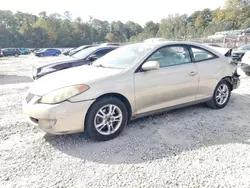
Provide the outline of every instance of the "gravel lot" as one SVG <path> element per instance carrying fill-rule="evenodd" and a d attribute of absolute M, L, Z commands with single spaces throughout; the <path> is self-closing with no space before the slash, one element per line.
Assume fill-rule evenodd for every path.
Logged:
<path fill-rule="evenodd" d="M 31 75 L 31 66 L 37 63 L 40 59 L 30 55 L 17 58 L 0 58 L 0 97 L 1 101 L 0 120 L 0 187 L 81 187 L 193 187 L 229 187 L 250 188 L 250 77 L 246 77 L 242 72 L 240 88 L 233 92 L 230 102 L 223 110 L 212 110 L 200 105 L 180 109 L 156 116 L 145 118 L 131 122 L 120 137 L 111 141 L 98 143 L 87 139 L 84 134 L 78 134 L 62 136 L 50 136 L 36 128 L 27 124 L 22 113 L 22 101 L 32 80 L 27 76 Z"/>

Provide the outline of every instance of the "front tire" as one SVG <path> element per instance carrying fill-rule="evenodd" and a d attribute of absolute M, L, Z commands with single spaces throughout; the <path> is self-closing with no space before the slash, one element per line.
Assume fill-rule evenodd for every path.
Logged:
<path fill-rule="evenodd" d="M 128 117 L 128 113 L 125 104 L 117 98 L 115 97 L 104 97 L 106 98 L 101 98 L 96 101 L 90 108 L 86 116 L 85 125 L 87 134 L 93 139 L 96 140 L 101 141 L 105 141 L 113 139 L 119 135 L 120 134 L 127 123 Z"/>
<path fill-rule="evenodd" d="M 245 72 L 246 76 L 250 76 L 250 72 Z"/>
<path fill-rule="evenodd" d="M 227 81 L 223 80 L 219 82 L 215 89 L 212 99 L 208 102 L 205 104 L 209 107 L 213 109 L 219 109 L 223 108 L 228 104 L 231 94 L 231 89 L 232 87 Z"/>

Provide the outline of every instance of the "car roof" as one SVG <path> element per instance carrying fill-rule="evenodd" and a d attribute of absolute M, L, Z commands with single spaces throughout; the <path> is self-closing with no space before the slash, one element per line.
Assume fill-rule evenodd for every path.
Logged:
<path fill-rule="evenodd" d="M 205 46 L 199 43 L 186 41 L 157 41 L 153 42 L 149 41 L 150 42 L 144 42 L 144 44 L 147 44 L 152 45 L 156 47 L 158 46 L 159 48 L 159 46 L 172 45 L 172 44 L 175 45 L 182 45 L 180 44 L 188 45 L 203 46 Z"/>
<path fill-rule="evenodd" d="M 146 47 L 147 45 L 155 49 L 166 46 L 167 45 L 186 45 L 193 46 L 204 49 L 205 50 L 209 51 L 220 57 L 223 57 L 225 55 L 224 53 L 229 51 L 230 49 L 231 48 L 227 48 L 215 47 L 206 45 L 194 42 L 184 41 L 153 41 L 155 42 L 148 41 L 150 42 L 145 42 L 141 43 L 143 46 L 143 43 Z M 137 44 L 139 44 L 138 42 Z"/>

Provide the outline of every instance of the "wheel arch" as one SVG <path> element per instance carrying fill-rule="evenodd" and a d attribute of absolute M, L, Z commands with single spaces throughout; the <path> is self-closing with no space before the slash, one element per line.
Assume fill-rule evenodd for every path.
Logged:
<path fill-rule="evenodd" d="M 123 95 L 118 93 L 112 92 L 113 93 L 108 93 L 100 95 L 97 99 L 96 97 L 96 100 L 107 97 L 115 97 L 119 99 L 119 100 L 125 104 L 128 114 L 128 122 L 131 119 L 132 115 L 132 108 L 130 103 L 128 99 Z M 94 103 L 88 108 L 90 109 Z"/>
<path fill-rule="evenodd" d="M 232 77 L 231 76 L 227 76 L 225 77 L 224 77 L 220 80 L 223 80 L 229 83 L 231 87 L 230 89 L 232 90 L 233 88 Z"/>

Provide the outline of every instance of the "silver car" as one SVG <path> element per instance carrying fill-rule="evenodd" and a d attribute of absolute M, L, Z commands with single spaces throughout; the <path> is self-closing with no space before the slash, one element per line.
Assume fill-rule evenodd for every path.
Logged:
<path fill-rule="evenodd" d="M 86 131 L 91 138 L 102 141 L 112 139 L 118 136 L 129 121 L 136 118 L 172 109 L 199 103 L 205 103 L 210 107 L 214 109 L 222 108 L 226 106 L 230 98 L 231 91 L 239 86 L 240 82 L 236 70 L 237 65 L 222 53 L 218 52 L 210 47 L 194 43 L 184 42 L 163 42 L 147 43 L 148 42 L 123 46 L 123 47 L 113 51 L 97 61 L 92 65 L 87 65 L 58 72 L 45 76 L 34 82 L 30 89 L 23 106 L 24 113 L 28 116 L 28 121 L 48 133 L 55 134 L 66 134 Z"/>

